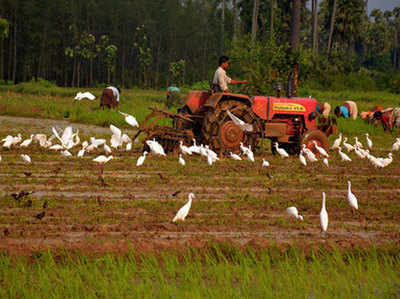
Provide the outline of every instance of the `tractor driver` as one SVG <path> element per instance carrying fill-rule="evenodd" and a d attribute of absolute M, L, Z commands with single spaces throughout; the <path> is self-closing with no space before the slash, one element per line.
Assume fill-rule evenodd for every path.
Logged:
<path fill-rule="evenodd" d="M 240 81 L 231 79 L 231 78 L 226 75 L 226 70 L 228 67 L 230 62 L 228 57 L 226 56 L 221 56 L 219 59 L 219 66 L 214 75 L 214 77 L 212 83 L 211 88 L 213 92 L 227 92 L 229 91 L 228 86 L 228 84 L 244 84 L 249 83 L 247 82 L 249 81 L 245 80 Z"/>

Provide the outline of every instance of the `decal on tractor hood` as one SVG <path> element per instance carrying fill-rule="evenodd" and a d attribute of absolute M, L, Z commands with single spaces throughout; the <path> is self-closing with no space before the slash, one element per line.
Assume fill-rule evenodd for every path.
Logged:
<path fill-rule="evenodd" d="M 279 102 L 273 104 L 273 108 L 274 110 L 289 111 L 306 111 L 305 107 L 302 105 L 295 103 L 287 103 Z"/>

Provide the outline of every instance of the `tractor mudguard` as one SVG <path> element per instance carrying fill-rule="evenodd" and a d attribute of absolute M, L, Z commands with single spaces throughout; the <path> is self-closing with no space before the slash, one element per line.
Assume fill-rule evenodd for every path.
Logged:
<path fill-rule="evenodd" d="M 216 93 L 214 94 L 208 98 L 204 105 L 204 107 L 210 108 L 213 110 L 216 108 L 221 101 L 229 98 L 231 100 L 236 100 L 244 103 L 249 106 L 253 105 L 253 100 L 249 96 L 241 94 L 227 93 Z"/>

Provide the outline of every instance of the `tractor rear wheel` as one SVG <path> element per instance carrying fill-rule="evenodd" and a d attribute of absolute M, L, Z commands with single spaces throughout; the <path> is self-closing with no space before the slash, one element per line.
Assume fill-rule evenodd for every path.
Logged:
<path fill-rule="evenodd" d="M 315 147 L 314 140 L 317 144 L 317 145 L 325 149 L 326 152 L 329 152 L 329 143 L 328 138 L 325 134 L 325 133 L 319 130 L 310 130 L 305 133 L 302 138 L 300 142 L 300 148 L 302 148 L 303 144 L 315 154 L 319 154 L 318 150 Z"/>
<path fill-rule="evenodd" d="M 227 154 L 230 152 L 240 152 L 240 142 L 247 146 L 251 145 L 252 150 L 255 150 L 259 140 L 261 130 L 261 126 L 258 119 L 249 106 L 236 100 L 227 100 L 220 103 L 215 110 L 207 112 L 203 120 L 202 135 L 205 142 L 210 145 L 211 148 L 218 153 Z M 235 124 L 226 112 L 227 110 L 245 122 L 253 125 L 253 131 L 251 132 L 244 131 Z"/>

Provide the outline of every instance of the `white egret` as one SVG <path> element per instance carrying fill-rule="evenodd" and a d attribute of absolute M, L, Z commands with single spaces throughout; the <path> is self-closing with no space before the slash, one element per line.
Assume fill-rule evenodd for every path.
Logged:
<path fill-rule="evenodd" d="M 346 161 L 350 162 L 352 161 L 350 157 L 348 155 L 341 151 L 341 147 L 339 145 L 338 150 L 339 156 L 341 157 L 341 161 Z"/>
<path fill-rule="evenodd" d="M 25 162 L 27 163 L 31 163 L 31 159 L 30 156 L 29 156 L 26 154 L 21 154 L 21 156 L 24 161 Z"/>
<path fill-rule="evenodd" d="M 366 139 L 368 148 L 371 149 L 372 149 L 373 143 L 371 139 L 369 138 L 369 134 L 368 133 L 364 134 L 366 135 Z"/>
<path fill-rule="evenodd" d="M 157 155 L 166 156 L 166 155 L 162 146 L 154 139 L 152 140 L 147 140 L 146 143 L 149 147 L 152 153 Z"/>
<path fill-rule="evenodd" d="M 247 154 L 250 149 L 249 147 L 244 146 L 242 142 L 240 142 L 240 149 L 242 150 L 243 154 Z"/>
<path fill-rule="evenodd" d="M 308 160 L 313 163 L 314 162 L 318 161 L 318 160 L 315 155 L 311 150 L 307 148 L 305 144 L 304 145 L 303 143 L 302 148 L 303 153 L 305 153 Z"/>
<path fill-rule="evenodd" d="M 355 147 L 362 148 L 363 148 L 363 144 L 360 142 L 359 141 L 357 135 L 355 138 L 354 136 L 355 142 Z"/>
<path fill-rule="evenodd" d="M 130 125 L 134 127 L 139 127 L 139 125 L 135 117 L 129 114 L 119 111 L 118 112 L 125 117 L 125 121 Z"/>
<path fill-rule="evenodd" d="M 65 157 L 69 157 L 73 155 L 67 150 L 65 150 L 61 152 L 61 155 Z"/>
<path fill-rule="evenodd" d="M 242 160 L 242 158 L 238 155 L 231 152 L 230 153 L 230 157 L 235 160 Z"/>
<path fill-rule="evenodd" d="M 140 166 L 144 163 L 146 156 L 148 153 L 147 151 L 144 151 L 142 156 L 139 157 L 137 161 L 136 166 Z"/>
<path fill-rule="evenodd" d="M 85 150 L 85 148 L 83 148 L 78 152 L 77 157 L 79 157 L 80 158 L 84 156 Z"/>
<path fill-rule="evenodd" d="M 180 140 L 180 149 L 183 154 L 192 155 L 192 152 L 189 147 L 188 147 L 184 145 L 183 146 L 183 142 L 184 141 Z"/>
<path fill-rule="evenodd" d="M 262 163 L 262 167 L 269 167 L 270 165 L 270 163 L 266 160 L 263 158 Z"/>
<path fill-rule="evenodd" d="M 340 146 L 342 139 L 342 133 L 339 133 L 339 137 L 336 139 L 335 140 L 331 148 L 332 149 L 336 149 Z"/>
<path fill-rule="evenodd" d="M 394 143 L 393 143 L 392 147 L 392 151 L 396 151 L 400 150 L 400 138 L 396 138 L 396 142 Z"/>
<path fill-rule="evenodd" d="M 293 207 L 288 207 L 286 210 L 287 214 L 291 217 L 295 217 L 296 219 L 303 220 L 303 216 L 301 214 L 300 216 L 296 207 L 292 206 Z"/>
<path fill-rule="evenodd" d="M 245 122 L 239 118 L 237 117 L 228 110 L 227 109 L 227 113 L 228 115 L 231 119 L 242 131 L 246 131 L 251 132 L 253 131 L 253 125 Z"/>
<path fill-rule="evenodd" d="M 105 153 L 109 155 L 110 153 L 111 155 L 112 151 L 110 147 L 105 143 L 104 142 L 103 148 Z"/>
<path fill-rule="evenodd" d="M 35 134 L 31 134 L 29 139 L 24 140 L 20 145 L 20 147 L 28 147 L 31 143 L 33 139 L 34 135 Z"/>
<path fill-rule="evenodd" d="M 112 158 L 113 160 L 113 156 L 111 155 L 107 157 L 103 155 L 101 155 L 97 157 L 92 160 L 93 161 L 100 164 L 104 164 L 111 160 Z"/>
<path fill-rule="evenodd" d="M 179 209 L 179 210 L 176 215 L 173 219 L 172 221 L 175 222 L 179 220 L 184 221 L 190 210 L 193 198 L 195 198 L 195 195 L 192 193 L 190 193 L 188 197 L 189 197 L 189 199 L 187 203 Z"/>
<path fill-rule="evenodd" d="M 348 191 L 347 198 L 350 206 L 351 206 L 353 212 L 354 214 L 354 209 L 357 210 L 358 210 L 358 204 L 356 196 L 352 193 L 351 188 L 351 183 L 352 182 L 348 181 Z"/>
<path fill-rule="evenodd" d="M 94 100 L 96 98 L 92 93 L 88 92 L 78 92 L 75 97 L 74 99 L 79 101 L 86 98 L 90 100 Z"/>
<path fill-rule="evenodd" d="M 247 157 L 249 161 L 254 162 L 255 162 L 254 155 L 252 151 L 251 152 L 251 148 L 247 153 Z"/>
<path fill-rule="evenodd" d="M 326 201 L 325 192 L 323 192 L 322 195 L 322 207 L 320 213 L 320 220 L 321 228 L 323 232 L 326 232 L 328 227 L 328 214 L 326 208 Z"/>
<path fill-rule="evenodd" d="M 182 154 L 179 154 L 179 158 L 178 161 L 180 165 L 185 166 L 185 161 L 182 157 Z"/>
<path fill-rule="evenodd" d="M 189 150 L 193 153 L 197 154 L 201 154 L 201 149 L 197 144 L 196 146 L 196 141 L 193 137 L 193 145 L 189 147 Z"/>
<path fill-rule="evenodd" d="M 299 157 L 300 163 L 304 165 L 305 166 L 307 166 L 307 163 L 305 158 L 302 153 L 302 151 L 300 151 Z"/>
<path fill-rule="evenodd" d="M 51 146 L 50 145 L 49 149 L 58 151 L 59 150 L 65 149 L 64 148 L 63 146 L 59 144 L 56 144 Z"/>
<path fill-rule="evenodd" d="M 324 165 L 326 165 L 326 167 L 329 167 L 329 163 L 327 158 L 324 158 L 322 162 L 323 162 Z"/>
<path fill-rule="evenodd" d="M 318 146 L 317 142 L 314 139 L 313 141 L 314 145 L 316 149 L 322 156 L 329 157 L 329 155 L 323 147 Z"/>
<path fill-rule="evenodd" d="M 275 146 L 276 150 L 282 158 L 286 158 L 290 156 L 289 155 L 283 148 L 279 148 L 278 145 L 277 141 L 276 143 L 275 141 Z"/>
<path fill-rule="evenodd" d="M 343 142 L 343 146 L 345 147 L 348 152 L 352 151 L 354 150 L 354 146 L 350 145 L 352 144 L 347 143 L 347 139 L 348 141 L 347 137 L 345 137 Z"/>

